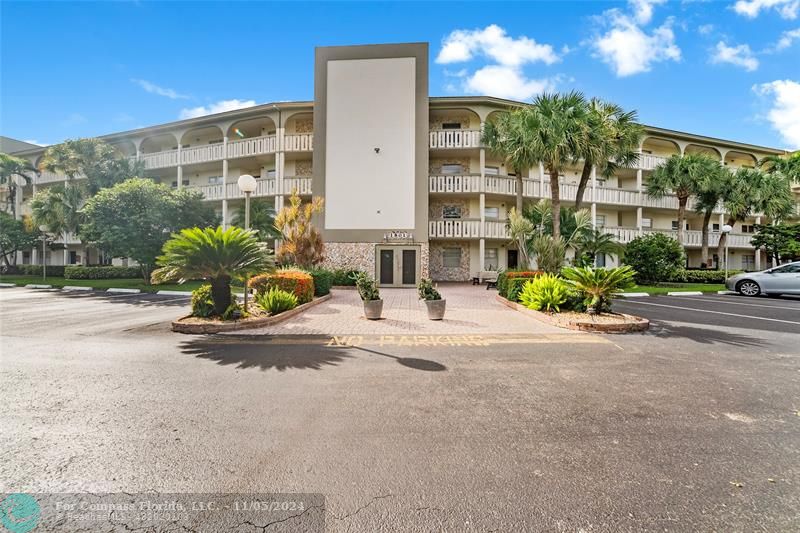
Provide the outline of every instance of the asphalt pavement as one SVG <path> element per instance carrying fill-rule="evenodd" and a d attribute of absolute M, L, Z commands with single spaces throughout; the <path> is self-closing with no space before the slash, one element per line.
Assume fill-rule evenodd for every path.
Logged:
<path fill-rule="evenodd" d="M 395 339 L 313 336 L 185 336 L 169 331 L 169 320 L 188 312 L 188 298 L 21 290 L 0 289 L 0 385 L 4 394 L 0 409 L 0 490 L 22 492 L 298 492 L 324 494 L 324 519 L 328 531 L 793 531 L 800 525 L 800 304 L 792 299 L 745 299 L 738 297 L 658 297 L 614 303 L 619 310 L 652 318 L 653 330 L 645 334 L 606 336 L 573 333 L 534 335 Z M 303 530 L 299 524 L 287 519 L 268 530 Z M 237 530 L 261 530 L 258 523 Z"/>

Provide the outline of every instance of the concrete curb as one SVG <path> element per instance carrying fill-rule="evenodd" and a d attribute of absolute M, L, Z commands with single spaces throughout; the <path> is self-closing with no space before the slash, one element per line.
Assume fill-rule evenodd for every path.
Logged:
<path fill-rule="evenodd" d="M 37 289 L 53 289 L 52 285 L 46 284 L 28 284 L 24 286 L 24 288 Z"/>
<path fill-rule="evenodd" d="M 667 292 L 667 296 L 701 296 L 705 293 L 698 291 L 675 291 L 671 292 Z"/>
<path fill-rule="evenodd" d="M 649 293 L 643 292 L 633 292 L 631 293 L 622 293 L 618 294 L 619 297 L 628 298 L 649 297 L 650 295 Z"/>
<path fill-rule="evenodd" d="M 0 283 L 0 288 L 11 288 L 16 287 L 16 284 L 10 283 Z"/>
<path fill-rule="evenodd" d="M 141 293 L 141 289 L 119 288 L 110 288 L 105 291 L 108 293 L 127 293 L 134 294 Z"/>
<path fill-rule="evenodd" d="M 87 286 L 64 286 L 61 290 L 68 291 L 93 291 L 94 289 L 93 287 Z"/>
<path fill-rule="evenodd" d="M 717 291 L 717 293 L 715 294 L 722 295 L 734 295 L 738 294 L 737 292 L 733 291 L 724 290 L 722 291 Z"/>
<path fill-rule="evenodd" d="M 309 302 L 275 316 L 270 316 L 253 319 L 242 320 L 229 322 L 210 321 L 199 323 L 191 323 L 183 322 L 183 320 L 191 317 L 191 315 L 186 316 L 172 322 L 171 329 L 175 332 L 189 334 L 209 334 L 271 326 L 297 315 L 314 306 L 326 301 L 332 297 L 332 293 L 319 297 Z"/>
<path fill-rule="evenodd" d="M 181 291 L 165 290 L 161 290 L 156 293 L 158 295 L 186 296 L 191 296 L 193 292 L 189 291 Z"/>

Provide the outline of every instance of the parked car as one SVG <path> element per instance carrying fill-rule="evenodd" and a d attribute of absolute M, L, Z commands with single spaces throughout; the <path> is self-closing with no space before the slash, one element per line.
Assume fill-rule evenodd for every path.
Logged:
<path fill-rule="evenodd" d="M 747 296 L 757 296 L 761 294 L 772 295 L 791 294 L 800 295 L 800 260 L 771 268 L 763 271 L 738 274 L 727 279 L 725 284 L 728 289 Z"/>

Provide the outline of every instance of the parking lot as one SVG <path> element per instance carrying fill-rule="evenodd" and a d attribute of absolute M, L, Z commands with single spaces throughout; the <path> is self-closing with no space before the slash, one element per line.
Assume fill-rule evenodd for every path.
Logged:
<path fill-rule="evenodd" d="M 786 531 L 795 529 L 800 517 L 800 303 L 795 299 L 746 298 L 733 296 L 653 297 L 615 303 L 619 310 L 650 317 L 654 327 L 646 334 L 607 336 L 572 333 L 486 336 L 485 342 L 404 345 L 367 342 L 340 345 L 324 335 L 262 335 L 190 336 L 171 333 L 168 321 L 188 312 L 188 297 L 35 291 L 20 288 L 0 290 L 0 385 L 5 395 L 0 407 L 0 491 L 252 492 L 308 492 L 324 494 L 326 524 L 329 531 L 570 531 L 665 530 Z"/>

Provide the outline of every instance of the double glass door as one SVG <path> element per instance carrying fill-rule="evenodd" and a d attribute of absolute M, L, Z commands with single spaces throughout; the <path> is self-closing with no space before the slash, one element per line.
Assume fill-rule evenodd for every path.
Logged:
<path fill-rule="evenodd" d="M 377 251 L 377 257 L 378 281 L 380 286 L 391 287 L 414 287 L 419 283 L 419 246 L 378 246 Z"/>

